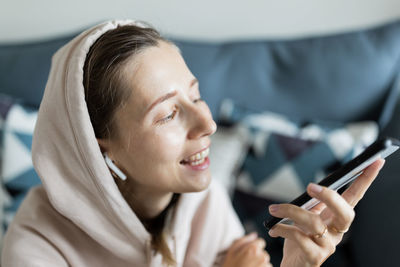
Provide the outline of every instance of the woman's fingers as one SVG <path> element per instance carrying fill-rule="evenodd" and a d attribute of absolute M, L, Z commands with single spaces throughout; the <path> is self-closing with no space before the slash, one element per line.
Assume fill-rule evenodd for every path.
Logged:
<path fill-rule="evenodd" d="M 353 209 L 345 199 L 335 191 L 325 187 L 320 186 L 316 184 L 311 184 L 307 187 L 307 191 L 310 196 L 315 198 L 319 200 L 325 204 L 334 215 L 331 221 L 324 222 L 327 224 L 332 224 L 337 229 L 345 229 L 349 228 L 355 216 L 355 213 Z"/>
<path fill-rule="evenodd" d="M 359 201 L 364 195 L 367 190 L 371 184 L 377 176 L 380 170 L 383 166 L 385 162 L 384 158 L 375 162 L 365 169 L 364 173 L 360 175 L 342 195 L 343 198 L 354 208 Z M 321 202 L 310 210 L 318 214 L 322 212 L 327 206 Z"/>
<path fill-rule="evenodd" d="M 245 263 L 246 261 L 247 266 L 268 266 L 270 265 L 266 265 L 270 262 L 270 257 L 268 253 L 264 250 L 266 244 L 265 240 L 261 238 L 258 238 L 254 240 L 246 243 L 241 246 L 235 253 L 237 258 L 244 260 Z"/>
<path fill-rule="evenodd" d="M 265 251 L 262 251 L 262 254 L 259 261 L 260 265 L 260 266 L 267 267 L 272 267 L 272 264 L 270 262 L 270 258 L 269 254 Z"/>
<path fill-rule="evenodd" d="M 261 238 L 257 238 L 256 240 L 252 242 L 257 249 L 261 251 L 263 251 L 265 249 L 266 245 L 266 244 L 265 240 Z"/>
<path fill-rule="evenodd" d="M 343 198 L 354 208 L 357 204 L 362 198 L 369 187 L 377 176 L 380 170 L 383 166 L 386 160 L 382 159 L 379 159 L 372 164 L 367 168 L 364 171 L 351 185 L 342 195 Z"/>
<path fill-rule="evenodd" d="M 230 248 L 230 249 L 232 252 L 233 253 L 237 253 L 242 247 L 251 242 L 257 239 L 257 233 L 253 232 L 253 233 L 248 234 L 234 241 Z"/>
<path fill-rule="evenodd" d="M 311 184 L 306 188 L 309 195 L 321 201 L 329 210 L 333 216 L 329 216 L 324 222 L 322 218 L 325 217 L 315 212 L 305 210 L 297 206 L 290 204 L 271 205 L 269 208 L 270 213 L 274 216 L 280 218 L 290 218 L 305 234 L 314 236 L 315 235 L 321 235 L 325 230 L 328 225 L 341 230 L 349 228 L 355 216 L 354 210 L 353 209 L 346 200 L 335 191 L 325 187 L 320 186 L 316 184 Z"/>
<path fill-rule="evenodd" d="M 276 224 L 269 232 L 270 237 L 282 237 L 294 243 L 302 252 L 307 262 L 318 266 L 330 255 L 335 251 L 336 246 L 340 241 L 343 236 L 342 234 L 349 228 L 355 217 L 354 206 L 358 203 L 378 174 L 384 163 L 384 160 L 377 160 L 362 173 L 342 195 L 331 189 L 314 184 L 310 184 L 307 188 L 308 194 L 312 197 L 318 199 L 321 203 L 309 211 L 290 204 L 270 205 L 270 213 L 274 216 L 280 218 L 288 218 L 294 221 L 295 225 Z M 293 246 L 292 243 L 285 243 L 291 246 Z"/>
<path fill-rule="evenodd" d="M 325 230 L 326 226 L 318 214 L 309 211 L 297 206 L 289 204 L 281 204 L 279 205 L 273 205 L 269 206 L 269 210 L 272 215 L 279 218 L 290 218 L 294 223 L 295 221 L 296 226 L 303 230 L 306 234 L 311 235 L 315 235 L 321 233 Z"/>
<path fill-rule="evenodd" d="M 257 238 L 257 239 L 248 243 L 247 243 L 240 248 L 237 252 L 239 255 L 245 253 L 249 254 L 251 253 L 254 255 L 256 255 L 258 251 L 259 252 L 264 251 L 266 244 L 265 240 L 260 238 Z"/>
<path fill-rule="evenodd" d="M 320 214 L 326 207 L 325 203 L 321 202 L 320 202 L 311 209 L 309 210 L 312 212 L 318 214 Z"/>
<path fill-rule="evenodd" d="M 319 237 L 311 237 L 303 232 L 295 226 L 288 225 L 282 224 L 276 224 L 269 232 L 270 237 L 277 237 L 279 236 L 292 241 L 300 248 L 306 258 L 308 262 L 312 263 L 312 266 L 318 266 L 324 262 L 327 257 L 335 252 L 336 248 L 334 241 L 328 233 L 326 235 Z"/>
<path fill-rule="evenodd" d="M 264 249 L 266 245 L 265 240 L 261 238 L 257 238 L 257 235 L 254 233 L 245 236 L 236 240 L 230 247 L 226 256 L 223 267 L 230 267 L 235 266 L 262 267 L 267 267 L 272 266 L 270 263 L 270 257 L 268 253 Z"/>
<path fill-rule="evenodd" d="M 330 238 L 325 235 L 321 237 L 313 237 L 308 235 L 295 226 L 288 225 L 282 224 L 276 224 L 269 232 L 270 237 L 282 237 L 294 241 L 309 258 L 315 257 L 316 252 L 321 250 L 320 248 L 322 247 L 330 253 L 332 253 L 335 247 L 332 243 Z"/>
<path fill-rule="evenodd" d="M 332 214 L 327 221 L 323 221 L 320 214 L 307 210 L 291 204 L 287 204 L 271 205 L 269 208 L 270 213 L 274 216 L 280 218 L 290 218 L 295 224 L 299 228 L 309 235 L 317 235 L 323 233 L 327 226 L 327 224 L 331 224 L 337 229 L 346 229 L 349 227 L 355 216 L 353 208 L 335 191 L 315 184 L 311 184 L 307 187 L 307 191 L 310 196 L 319 200 L 326 205 Z"/>

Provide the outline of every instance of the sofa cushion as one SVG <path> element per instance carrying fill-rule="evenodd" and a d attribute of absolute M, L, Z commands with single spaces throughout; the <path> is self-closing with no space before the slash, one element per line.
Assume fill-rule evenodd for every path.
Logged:
<path fill-rule="evenodd" d="M 236 128 L 241 128 L 245 135 L 245 142 L 248 148 L 241 165 L 237 172 L 233 198 L 234 206 L 248 231 L 256 230 L 262 235 L 266 235 L 262 223 L 267 214 L 267 206 L 273 203 L 288 202 L 303 193 L 310 182 L 318 182 L 343 164 L 357 155 L 367 146 L 377 139 L 378 133 L 378 125 L 373 121 L 355 122 L 345 124 L 319 121 L 315 123 L 311 122 L 305 124 L 293 121 L 283 115 L 270 112 L 252 113 L 236 105 L 231 100 L 225 99 L 221 108 L 221 121 L 228 125 L 240 118 L 239 125 L 234 124 Z"/>
<path fill-rule="evenodd" d="M 391 94 L 391 99 L 395 99 L 399 90 L 393 86 L 395 78 L 400 72 L 400 21 L 369 29 L 325 36 L 286 40 L 267 40 L 215 43 L 184 41 L 177 42 L 189 67 L 198 78 L 203 98 L 208 102 L 215 117 L 218 117 L 218 108 L 223 98 L 229 97 L 243 107 L 250 108 L 257 112 L 267 110 L 302 120 L 315 119 L 342 122 L 365 120 L 379 121 L 380 126 L 384 126 L 392 114 L 383 114 L 382 110 Z"/>
<path fill-rule="evenodd" d="M 225 122 L 232 118 L 242 117 L 241 113 L 247 114 L 241 119 L 240 124 L 243 131 L 247 130 L 247 144 L 249 148 L 237 179 L 236 188 L 264 198 L 282 202 L 290 201 L 305 191 L 307 185 L 311 182 L 318 182 L 343 163 L 351 159 L 361 152 L 363 148 L 375 141 L 378 135 L 378 128 L 375 122 L 371 121 L 357 122 L 345 124 L 326 122 L 322 122 L 302 124 L 294 122 L 279 114 L 268 112 L 250 114 L 237 106 L 230 100 L 223 101 L 221 114 Z"/>
<path fill-rule="evenodd" d="M 223 107 L 220 113 L 222 116 L 221 121 L 226 125 L 232 124 L 231 117 L 234 121 L 238 121 L 242 131 L 247 130 L 246 139 L 248 150 L 241 166 L 236 174 L 236 181 L 232 197 L 233 205 L 247 232 L 257 231 L 259 235 L 267 240 L 267 248 L 275 265 L 279 265 L 282 249 L 282 242 L 277 239 L 271 239 L 262 223 L 268 216 L 268 205 L 275 203 L 288 202 L 304 192 L 309 182 L 317 182 L 362 151 L 364 147 L 373 142 L 378 134 L 378 126 L 374 121 L 356 122 L 348 124 L 327 122 L 309 122 L 305 124 L 298 121 L 293 121 L 282 115 L 270 112 L 257 113 L 241 108 L 229 101 L 223 101 Z M 340 248 L 333 258 L 333 263 L 346 262 L 345 253 L 346 249 Z"/>
<path fill-rule="evenodd" d="M 210 160 L 210 171 L 213 179 L 219 180 L 231 195 L 235 184 L 235 175 L 240 166 L 247 151 L 247 145 L 245 129 L 238 127 L 228 127 L 218 126 L 217 130 L 211 137 L 211 147 L 209 156 Z"/>
<path fill-rule="evenodd" d="M 29 108 L 18 102 L 11 103 L 4 96 L 0 98 L 0 110 L 7 111 L 1 113 L 3 122 L 0 128 L 1 132 L 1 173 L 3 208 L 3 221 L 2 223 L 5 230 L 7 228 L 23 199 L 31 187 L 40 184 L 40 180 L 33 167 L 31 156 L 32 137 L 37 117 L 37 110 Z"/>
<path fill-rule="evenodd" d="M 259 111 L 268 110 L 289 116 L 290 118 L 327 120 L 344 122 L 362 120 L 377 120 L 382 127 L 390 119 L 391 113 L 382 113 L 382 108 L 388 100 L 396 98 L 398 92 L 393 85 L 396 74 L 400 73 L 399 69 L 400 55 L 400 20 L 370 29 L 330 35 L 283 40 L 230 41 L 219 43 L 194 41 L 174 40 L 180 48 L 189 67 L 199 79 L 203 97 L 209 105 L 214 117 L 218 117 L 218 108 L 223 98 L 228 97 L 233 99 L 241 105 Z M 0 92 L 24 99 L 25 103 L 38 107 L 42 97 L 49 70 L 52 54 L 76 34 L 43 41 L 21 44 L 0 44 Z"/>
<path fill-rule="evenodd" d="M 54 53 L 63 45 L 73 38 L 73 35 L 69 35 L 44 41 L 16 44 L 4 44 L 0 45 L 0 76 L 0 92 L 23 100 L 25 104 L 36 107 L 39 107 L 50 70 L 51 59 Z"/>

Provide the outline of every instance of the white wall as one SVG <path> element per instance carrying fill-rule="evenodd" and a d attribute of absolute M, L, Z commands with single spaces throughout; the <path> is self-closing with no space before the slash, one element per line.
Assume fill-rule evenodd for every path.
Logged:
<path fill-rule="evenodd" d="M 199 0 L 193 1 L 181 0 L 65 0 L 0 0 L 0 42 L 13 42 L 23 40 L 35 39 L 72 32 L 82 29 L 97 22 L 112 18 L 133 18 L 148 21 L 163 32 L 178 37 L 210 39 L 217 40 L 243 38 L 270 37 L 292 37 L 339 31 L 375 25 L 400 17 L 400 0 L 249 0 L 245 1 L 225 0 Z"/>

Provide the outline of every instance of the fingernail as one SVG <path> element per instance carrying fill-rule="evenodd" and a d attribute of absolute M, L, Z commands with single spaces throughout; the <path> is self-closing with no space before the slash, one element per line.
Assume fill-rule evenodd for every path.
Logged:
<path fill-rule="evenodd" d="M 269 206 L 269 211 L 271 212 L 275 212 L 279 210 L 279 205 L 273 204 Z"/>
<path fill-rule="evenodd" d="M 247 236 L 251 239 L 254 239 L 258 237 L 256 236 L 258 236 L 256 232 L 253 232 Z"/>
<path fill-rule="evenodd" d="M 314 193 L 319 193 L 321 192 L 323 188 L 320 186 L 316 184 L 312 183 L 310 183 L 309 187 L 310 191 L 312 191 Z"/>
<path fill-rule="evenodd" d="M 268 233 L 271 237 L 272 236 L 274 235 L 274 230 L 272 229 L 270 229 Z"/>

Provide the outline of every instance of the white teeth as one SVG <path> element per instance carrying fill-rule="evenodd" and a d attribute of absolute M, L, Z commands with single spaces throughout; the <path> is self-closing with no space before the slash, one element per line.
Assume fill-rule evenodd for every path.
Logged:
<path fill-rule="evenodd" d="M 205 158 L 209 155 L 209 148 L 208 148 L 204 150 L 203 151 L 189 157 L 189 160 L 188 160 L 191 166 L 197 165 L 203 163 Z"/>
<path fill-rule="evenodd" d="M 197 161 L 191 162 L 190 163 L 191 166 L 194 166 L 202 164 L 205 160 L 205 158 L 202 159 Z"/>

